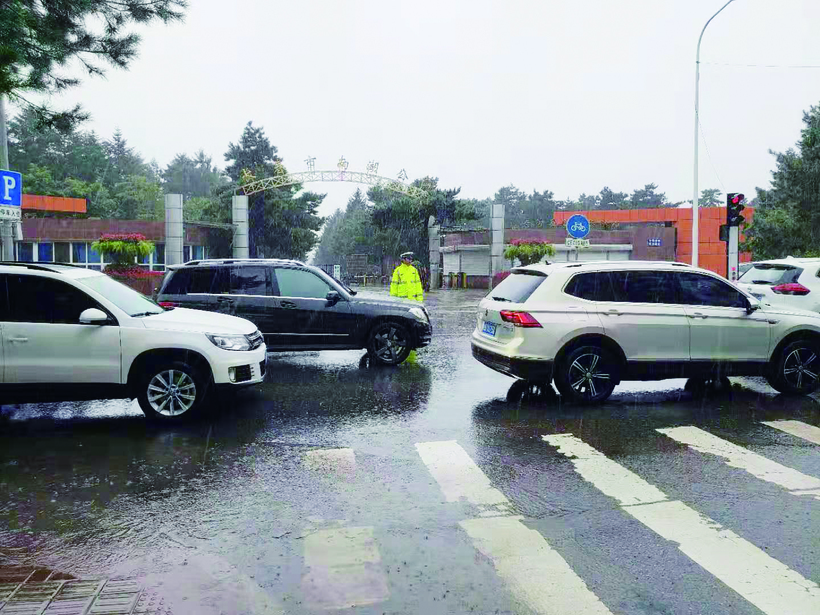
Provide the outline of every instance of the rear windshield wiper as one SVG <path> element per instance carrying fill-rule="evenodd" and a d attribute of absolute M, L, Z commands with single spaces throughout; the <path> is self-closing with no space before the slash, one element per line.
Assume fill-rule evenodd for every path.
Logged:
<path fill-rule="evenodd" d="M 491 296 L 492 299 L 496 301 L 505 302 L 512 302 L 512 300 L 503 297 Z"/>
<path fill-rule="evenodd" d="M 752 283 L 755 284 L 763 284 L 768 285 L 773 283 L 767 280 L 752 280 Z"/>

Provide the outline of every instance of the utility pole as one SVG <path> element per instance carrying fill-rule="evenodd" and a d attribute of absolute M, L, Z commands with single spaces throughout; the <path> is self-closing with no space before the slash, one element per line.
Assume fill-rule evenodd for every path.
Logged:
<path fill-rule="evenodd" d="M 0 169 L 7 169 L 8 171 L 10 165 L 8 153 L 8 146 L 7 131 L 5 111 L 5 97 L 0 93 Z"/>
<path fill-rule="evenodd" d="M 701 43 L 706 29 L 713 19 L 735 0 L 730 0 L 707 21 L 702 30 L 697 44 L 696 65 L 695 98 L 694 152 L 694 184 L 692 210 L 693 214 L 692 231 L 692 266 L 698 266 L 699 232 L 699 205 L 698 172 L 699 122 L 699 83 L 700 51 Z"/>

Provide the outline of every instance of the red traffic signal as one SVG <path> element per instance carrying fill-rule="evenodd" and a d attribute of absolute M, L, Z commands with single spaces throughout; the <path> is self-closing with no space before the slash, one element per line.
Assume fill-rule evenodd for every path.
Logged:
<path fill-rule="evenodd" d="M 744 217 L 741 214 L 744 208 L 745 195 L 741 193 L 727 193 L 727 216 L 726 220 L 728 226 L 739 226 L 744 221 Z"/>

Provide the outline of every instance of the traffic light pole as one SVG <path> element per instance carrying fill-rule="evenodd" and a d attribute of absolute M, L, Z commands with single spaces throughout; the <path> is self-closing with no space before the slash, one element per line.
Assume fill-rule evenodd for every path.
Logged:
<path fill-rule="evenodd" d="M 692 266 L 698 266 L 699 230 L 699 205 L 698 172 L 699 125 L 699 83 L 700 49 L 702 40 L 706 29 L 711 21 L 729 5 L 735 0 L 730 0 L 707 21 L 702 30 L 697 44 L 696 65 L 695 94 L 695 113 L 694 136 L 694 180 L 692 209 L 693 213 L 692 232 Z"/>
<path fill-rule="evenodd" d="M 727 248 L 727 279 L 733 282 L 736 282 L 739 276 L 738 268 L 739 266 L 739 226 L 731 226 L 727 229 L 729 234 Z"/>

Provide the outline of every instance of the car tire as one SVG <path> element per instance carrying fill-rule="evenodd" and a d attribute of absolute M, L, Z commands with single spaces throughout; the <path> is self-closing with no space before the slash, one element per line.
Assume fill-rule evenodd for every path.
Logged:
<path fill-rule="evenodd" d="M 369 336 L 367 349 L 372 362 L 383 365 L 397 365 L 406 360 L 412 349 L 410 331 L 404 326 L 394 322 L 384 322 L 375 326 Z"/>
<path fill-rule="evenodd" d="M 148 364 L 137 382 L 137 399 L 142 410 L 148 419 L 165 422 L 180 422 L 198 416 L 203 412 L 209 381 L 200 371 L 184 361 L 162 361 Z"/>
<path fill-rule="evenodd" d="M 558 390 L 564 398 L 577 403 L 600 403 L 607 399 L 612 393 L 615 387 L 618 366 L 617 362 L 611 354 L 600 346 L 581 346 L 568 353 L 561 362 L 555 374 L 555 383 Z"/>
<path fill-rule="evenodd" d="M 796 395 L 808 395 L 817 390 L 820 385 L 820 343 L 810 339 L 805 339 L 790 343 L 773 359 L 770 365 L 770 372 L 767 376 L 767 380 L 772 387 L 780 393 Z"/>

